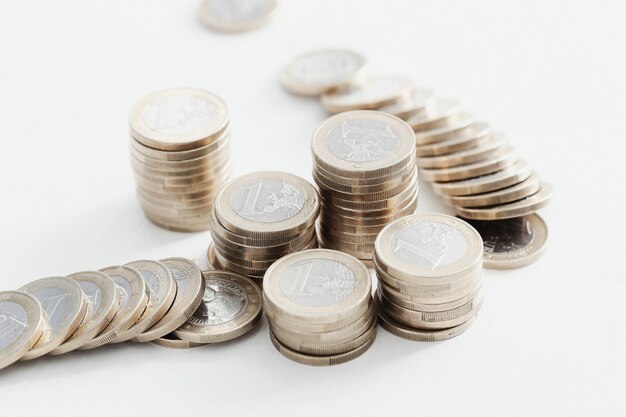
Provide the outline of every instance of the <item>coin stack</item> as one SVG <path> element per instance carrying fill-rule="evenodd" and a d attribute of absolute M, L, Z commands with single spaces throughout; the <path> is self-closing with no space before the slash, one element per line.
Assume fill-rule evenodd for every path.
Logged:
<path fill-rule="evenodd" d="M 277 350 L 286 357 L 300 363 L 319 366 L 340 364 L 360 356 L 371 346 L 376 336 L 376 317 L 371 295 L 371 283 L 368 268 L 361 262 L 349 254 L 325 249 L 313 249 L 292 254 L 280 259 L 267 270 L 263 284 L 264 310 L 270 325 L 270 338 Z"/>
<path fill-rule="evenodd" d="M 392 223 L 382 230 L 376 241 L 374 262 L 378 281 L 378 289 L 375 298 L 380 323 L 389 332 L 403 338 L 418 341 L 435 341 L 444 340 L 461 334 L 471 326 L 482 304 L 482 260 L 482 240 L 477 231 L 461 219 L 441 214 L 420 214 L 405 217 Z"/>
<path fill-rule="evenodd" d="M 217 191 L 227 181 L 230 171 L 229 138 L 229 122 L 226 106 L 220 98 L 203 90 L 187 88 L 160 91 L 144 98 L 137 103 L 130 115 L 131 159 L 136 181 L 137 195 L 145 214 L 153 223 L 170 230 L 188 232 L 203 231 L 209 228 L 212 204 Z"/>
<path fill-rule="evenodd" d="M 246 275 L 260 284 L 266 271 L 275 261 L 288 254 L 302 250 L 317 247 L 315 224 L 320 208 L 319 195 L 314 186 L 301 178 L 291 174 L 280 172 L 256 172 L 231 180 L 222 188 L 216 198 L 212 213 L 211 227 L 212 243 L 208 250 L 209 263 L 221 269 L 226 269 Z"/>
<path fill-rule="evenodd" d="M 66 277 L 49 277 L 32 282 L 15 291 L 0 292 L 0 370 L 18 360 L 29 360 L 46 355 L 58 355 L 78 349 L 92 349 L 103 345 L 131 340 L 137 342 L 151 342 L 168 347 L 187 348 L 228 340 L 245 334 L 260 320 L 262 308 L 262 296 L 258 287 L 248 278 L 230 272 L 214 271 L 202 273 L 192 261 L 182 258 L 168 258 L 160 261 L 142 260 L 92 271 L 77 272 Z"/>
<path fill-rule="evenodd" d="M 322 247 L 344 251 L 366 262 L 371 262 L 373 254 L 373 244 L 380 230 L 392 221 L 415 211 L 417 205 L 418 185 L 417 168 L 415 162 L 415 142 L 413 130 L 397 117 L 377 111 L 349 111 L 329 118 L 313 133 L 312 148 L 314 164 L 313 176 L 321 194 L 321 209 L 318 238 Z"/>

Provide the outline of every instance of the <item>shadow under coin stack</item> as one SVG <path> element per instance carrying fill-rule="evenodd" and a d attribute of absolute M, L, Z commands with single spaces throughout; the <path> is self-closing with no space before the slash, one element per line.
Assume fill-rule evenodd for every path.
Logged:
<path fill-rule="evenodd" d="M 318 192 L 312 184 L 294 175 L 281 172 L 255 172 L 232 180 L 223 187 L 216 198 L 212 213 L 211 230 L 213 241 L 209 247 L 207 256 L 212 266 L 244 274 L 260 284 L 267 269 L 278 259 L 293 252 L 317 247 L 315 224 L 320 208 Z"/>
<path fill-rule="evenodd" d="M 454 217 L 440 214 L 423 214 L 419 213 L 397 220 L 382 230 L 376 241 L 374 262 L 378 281 L 378 289 L 375 299 L 381 325 L 391 333 L 406 339 L 418 341 L 440 341 L 459 335 L 471 326 L 482 304 L 483 293 L 482 288 L 482 241 L 478 232 L 464 221 Z"/>
<path fill-rule="evenodd" d="M 385 113 L 373 111 L 352 111 L 339 114 L 329 118 L 314 133 L 312 143 L 314 166 L 313 176 L 321 195 L 321 210 L 318 236 L 321 246 L 346 252 L 368 263 L 372 260 L 375 239 L 381 229 L 394 220 L 414 212 L 417 206 L 418 185 L 417 168 L 415 162 L 415 142 L 413 130 L 400 119 Z"/>
<path fill-rule="evenodd" d="M 370 274 L 366 266 L 353 256 L 333 250 L 315 249 L 292 254 L 279 260 L 268 269 L 263 285 L 264 293 L 264 311 L 270 325 L 271 341 L 279 352 L 291 360 L 309 365 L 322 366 L 339 364 L 358 357 L 368 349 L 375 340 L 377 327 L 375 309 L 372 302 Z"/>
<path fill-rule="evenodd" d="M 229 122 L 226 105 L 220 98 L 206 91 L 188 88 L 165 90 L 146 97 L 135 106 L 130 115 L 131 159 L 136 181 L 138 199 L 146 215 L 153 223 L 170 230 L 189 232 L 203 231 L 209 228 L 212 203 L 217 192 L 230 175 L 229 134 Z"/>

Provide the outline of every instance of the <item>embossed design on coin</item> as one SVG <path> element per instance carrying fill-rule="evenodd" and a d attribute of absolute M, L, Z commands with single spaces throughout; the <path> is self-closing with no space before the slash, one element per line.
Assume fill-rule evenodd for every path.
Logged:
<path fill-rule="evenodd" d="M 327 136 L 326 143 L 331 153 L 335 156 L 344 160 L 352 162 L 371 162 L 381 160 L 386 158 L 399 148 L 400 144 L 400 139 L 394 129 L 384 122 L 370 119 L 360 119 L 356 120 L 346 120 L 331 130 Z"/>
<path fill-rule="evenodd" d="M 0 302 L 0 350 L 15 342 L 23 332 L 27 325 L 27 312 L 22 306 L 14 302 L 7 301 L 3 302 Z"/>
<path fill-rule="evenodd" d="M 304 192 L 290 182 L 266 179 L 249 184 L 236 190 L 233 194 L 231 201 L 231 205 L 234 211 L 240 216 L 247 220 L 265 223 L 273 223 L 288 220 L 300 212 L 304 206 L 305 202 Z"/>
<path fill-rule="evenodd" d="M 228 322 L 239 316 L 245 309 L 248 302 L 248 298 L 244 289 L 235 283 L 222 280 L 211 279 L 206 281 L 206 288 L 204 294 L 203 301 L 200 306 L 187 322 L 198 325 L 215 325 Z"/>
<path fill-rule="evenodd" d="M 174 135 L 188 135 L 208 127 L 215 116 L 215 109 L 212 103 L 200 96 L 189 94 L 180 94 L 167 96 L 152 102 L 143 109 L 142 116 L 145 124 L 151 129 L 163 134 Z"/>

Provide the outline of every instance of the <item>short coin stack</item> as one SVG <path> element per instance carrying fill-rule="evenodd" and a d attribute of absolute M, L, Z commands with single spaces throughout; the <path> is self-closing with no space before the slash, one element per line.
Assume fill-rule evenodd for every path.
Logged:
<path fill-rule="evenodd" d="M 297 362 L 318 366 L 339 364 L 358 357 L 370 347 L 376 336 L 376 317 L 371 295 L 371 283 L 368 268 L 357 259 L 345 253 L 322 249 L 314 249 L 291 254 L 274 263 L 267 271 L 263 285 L 265 314 L 270 324 L 272 342 L 278 351 L 286 357 Z"/>
<path fill-rule="evenodd" d="M 321 196 L 321 209 L 318 238 L 322 247 L 344 251 L 366 262 L 372 262 L 374 242 L 380 230 L 392 221 L 415 211 L 417 205 L 418 185 L 417 168 L 415 162 L 415 142 L 413 130 L 399 118 L 385 113 L 373 111 L 351 111 L 336 115 L 326 120 L 314 133 L 312 144 L 314 167 L 313 175 Z"/>
<path fill-rule="evenodd" d="M 320 208 L 319 195 L 314 186 L 301 178 L 291 174 L 280 172 L 255 172 L 232 180 L 222 188 L 216 198 L 212 213 L 211 230 L 213 241 L 208 250 L 209 262 L 214 266 L 243 274 L 261 283 L 266 270 L 278 259 L 293 252 L 317 247 L 315 224 Z"/>
<path fill-rule="evenodd" d="M 416 214 L 400 219 L 383 229 L 377 239 L 374 263 L 379 285 L 375 299 L 381 325 L 391 333 L 410 340 L 421 341 L 440 341 L 459 335 L 471 326 L 482 304 L 482 241 L 477 231 L 460 219 L 440 214 Z"/>
<path fill-rule="evenodd" d="M 154 223 L 162 227 L 177 231 L 194 232 L 209 229 L 212 203 L 217 192 L 230 175 L 229 136 L 229 121 L 226 106 L 220 98 L 203 90 L 187 88 L 161 91 L 146 97 L 137 103 L 130 115 L 131 159 L 136 181 L 138 199 L 147 217 Z"/>

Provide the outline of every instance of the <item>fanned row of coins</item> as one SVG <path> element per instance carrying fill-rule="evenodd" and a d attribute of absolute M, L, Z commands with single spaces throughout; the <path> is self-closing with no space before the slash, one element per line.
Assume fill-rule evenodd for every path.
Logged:
<path fill-rule="evenodd" d="M 418 341 L 440 341 L 459 335 L 470 327 L 482 305 L 483 294 L 482 290 L 483 262 L 481 237 L 476 230 L 461 219 L 441 214 L 414 214 L 395 221 L 382 230 L 375 243 L 375 269 L 378 280 L 378 289 L 375 297 L 381 325 L 390 332 L 406 339 Z"/>
<path fill-rule="evenodd" d="M 375 310 L 372 300 L 370 275 L 366 266 L 353 256 L 333 250 L 313 249 L 292 254 L 278 260 L 267 270 L 263 284 L 264 310 L 270 326 L 271 342 L 282 355 L 297 362 L 315 366 L 333 365 L 349 361 L 363 354 L 375 341 L 377 326 Z"/>
<path fill-rule="evenodd" d="M 321 195 L 321 210 L 318 236 L 322 247 L 345 251 L 366 262 L 372 262 L 374 242 L 380 230 L 392 221 L 415 211 L 418 197 L 418 175 L 415 160 L 415 138 L 412 129 L 402 120 L 386 113 L 374 111 L 349 111 L 334 116 L 323 122 L 313 135 L 312 150 L 314 165 L 313 176 Z"/>
<path fill-rule="evenodd" d="M 186 348 L 225 341 L 246 333 L 259 321 L 262 309 L 262 296 L 260 290 L 250 279 L 231 272 L 221 271 L 201 272 L 192 261 L 182 258 L 168 258 L 160 261 L 142 260 L 94 271 L 77 272 L 66 277 L 48 277 L 26 284 L 17 291 L 0 292 L 0 369 L 20 360 L 31 360 L 48 354 L 59 355 L 78 349 L 85 350 L 124 341 L 145 342 L 150 341 L 160 345 L 177 348 Z"/>
<path fill-rule="evenodd" d="M 230 144 L 228 112 L 225 103 L 214 94 L 198 89 L 187 88 L 160 91 L 144 98 L 137 103 L 130 115 L 131 161 L 136 180 L 137 196 L 146 215 L 153 223 L 170 230 L 188 232 L 204 231 L 209 228 L 212 206 L 215 195 L 230 175 Z"/>
<path fill-rule="evenodd" d="M 218 269 L 227 269 L 246 275 L 260 284 L 267 269 L 277 260 L 293 252 L 317 247 L 315 224 L 320 208 L 319 194 L 313 185 L 298 176 L 282 172 L 255 172 L 232 180 L 221 189 L 215 200 L 210 226 L 212 240 L 207 256 L 210 264 Z"/>

